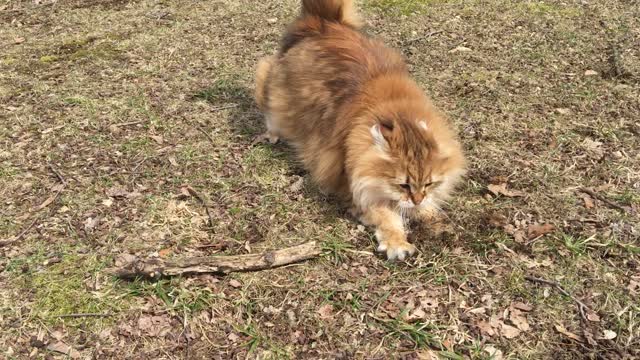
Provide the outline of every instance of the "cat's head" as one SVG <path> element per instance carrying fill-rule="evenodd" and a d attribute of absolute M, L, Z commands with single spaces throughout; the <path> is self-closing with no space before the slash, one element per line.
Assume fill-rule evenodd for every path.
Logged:
<path fill-rule="evenodd" d="M 375 115 L 375 124 L 370 127 L 370 134 L 378 161 L 376 166 L 377 180 L 386 183 L 381 189 L 389 200 L 398 202 L 399 208 L 408 209 L 417 207 L 436 206 L 438 201 L 447 197 L 452 188 L 464 172 L 464 160 L 460 146 L 442 119 L 437 114 L 394 111 Z"/>

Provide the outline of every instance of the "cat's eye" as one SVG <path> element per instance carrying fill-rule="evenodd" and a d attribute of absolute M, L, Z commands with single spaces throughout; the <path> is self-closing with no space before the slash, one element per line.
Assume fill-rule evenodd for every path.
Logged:
<path fill-rule="evenodd" d="M 405 190 L 410 191 L 411 187 L 410 189 L 410 185 L 405 183 L 406 184 L 399 184 L 400 187 Z"/>

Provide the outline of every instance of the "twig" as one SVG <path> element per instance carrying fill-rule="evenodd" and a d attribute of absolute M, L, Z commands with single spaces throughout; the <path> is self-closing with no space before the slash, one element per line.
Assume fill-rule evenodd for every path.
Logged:
<path fill-rule="evenodd" d="M 109 317 L 113 315 L 110 313 L 73 313 L 71 314 L 64 314 L 58 315 L 55 317 L 60 318 L 72 318 L 91 317 Z"/>
<path fill-rule="evenodd" d="M 209 109 L 212 111 L 217 111 L 232 108 L 234 108 L 238 106 L 238 104 L 227 104 L 229 105 L 218 106 L 220 107 L 216 107 Z"/>
<path fill-rule="evenodd" d="M 66 181 L 65 179 L 60 172 L 56 169 L 52 163 L 49 163 L 47 164 L 49 168 L 55 175 L 60 181 L 63 185 L 66 185 Z"/>
<path fill-rule="evenodd" d="M 209 139 L 212 144 L 215 144 L 215 142 L 214 140 L 208 132 L 203 128 L 201 124 L 197 123 L 196 124 L 196 128 L 201 132 Z"/>
<path fill-rule="evenodd" d="M 579 191 L 587 194 L 594 198 L 599 200 L 603 202 L 610 207 L 618 210 L 624 213 L 628 212 L 625 208 L 618 204 L 617 204 L 603 196 L 590 189 L 583 187 L 581 187 L 577 189 Z"/>
<path fill-rule="evenodd" d="M 122 127 L 132 125 L 136 125 L 145 122 L 144 120 L 140 121 L 134 121 L 119 123 L 111 125 L 117 127 Z"/>
<path fill-rule="evenodd" d="M 578 308 L 580 314 L 583 320 L 587 321 L 587 317 L 585 311 L 586 310 L 590 310 L 589 307 L 569 293 L 558 283 L 553 281 L 548 280 L 531 276 L 525 276 L 525 279 L 529 281 L 546 284 L 556 288 L 559 292 L 568 297 L 572 299 L 576 304 Z"/>
<path fill-rule="evenodd" d="M 187 186 L 186 189 L 192 196 L 199 200 L 199 201 L 203 206 L 204 207 L 206 212 L 209 219 L 209 227 L 213 229 L 214 223 L 214 221 L 212 216 L 209 210 L 210 205 L 208 203 L 197 191 L 190 186 Z"/>
<path fill-rule="evenodd" d="M 234 272 L 246 272 L 270 269 L 303 261 L 319 256 L 322 252 L 321 248 L 314 240 L 303 244 L 292 247 L 259 254 L 254 254 L 231 256 L 215 256 L 187 258 L 176 260 L 165 260 L 158 258 L 136 259 L 121 267 L 117 268 L 107 269 L 108 273 L 123 279 L 134 279 L 139 278 L 156 279 L 187 274 L 204 273 L 212 273 L 225 275 Z"/>
<path fill-rule="evenodd" d="M 40 218 L 35 218 L 25 229 L 12 239 L 0 241 L 0 247 L 4 246 L 9 245 L 18 241 L 27 234 L 30 229 L 34 226 L 39 219 Z"/>
<path fill-rule="evenodd" d="M 435 35 L 442 33 L 444 31 L 434 31 L 429 33 L 424 36 L 419 37 L 412 39 L 407 40 L 405 44 L 411 44 L 411 43 L 426 39 Z"/>

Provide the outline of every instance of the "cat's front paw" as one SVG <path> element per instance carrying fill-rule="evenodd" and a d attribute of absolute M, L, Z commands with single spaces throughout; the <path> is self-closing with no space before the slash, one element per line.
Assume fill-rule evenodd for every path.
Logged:
<path fill-rule="evenodd" d="M 379 244 L 377 250 L 379 252 L 385 252 L 387 259 L 392 261 L 397 259 L 401 261 L 405 259 L 406 257 L 414 254 L 416 250 L 415 246 L 411 244 L 405 240 L 404 236 L 392 236 L 384 237 L 380 232 L 376 232 L 376 236 L 378 239 Z"/>

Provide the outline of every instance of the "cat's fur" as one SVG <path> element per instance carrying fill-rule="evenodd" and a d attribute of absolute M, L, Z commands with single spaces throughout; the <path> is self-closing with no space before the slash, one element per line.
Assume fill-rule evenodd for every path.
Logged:
<path fill-rule="evenodd" d="M 303 0 L 301 16 L 291 24 L 282 41 L 280 50 L 276 55 L 262 59 L 258 65 L 256 76 L 256 101 L 265 114 L 268 137 L 273 143 L 281 137 L 291 145 L 314 180 L 324 191 L 340 195 L 353 204 L 353 210 L 364 223 L 375 227 L 380 251 L 384 251 L 389 259 L 403 259 L 415 251 L 415 247 L 406 241 L 405 220 L 408 215 L 428 219 L 447 196 L 464 171 L 463 153 L 453 131 L 416 84 L 411 80 L 402 57 L 395 51 L 384 46 L 380 41 L 369 38 L 358 31 L 360 22 L 350 0 Z"/>

